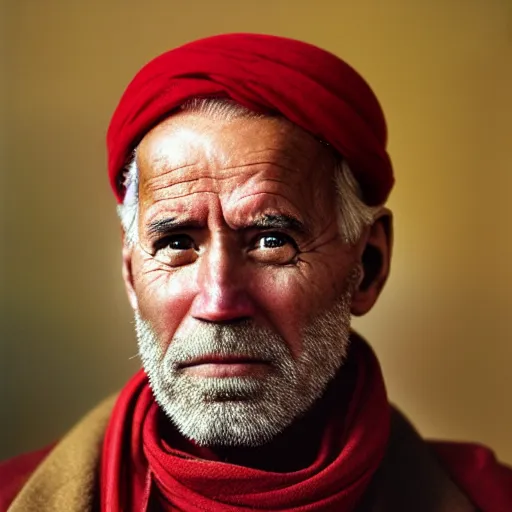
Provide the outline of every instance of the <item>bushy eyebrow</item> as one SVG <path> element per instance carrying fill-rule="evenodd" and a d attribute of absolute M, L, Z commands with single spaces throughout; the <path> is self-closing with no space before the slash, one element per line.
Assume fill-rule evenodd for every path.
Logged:
<path fill-rule="evenodd" d="M 310 232 L 306 227 L 303 222 L 292 216 L 283 214 L 265 214 L 243 226 L 242 229 L 276 229 L 293 231 L 299 234 L 306 235 Z M 150 222 L 147 226 L 147 234 L 150 236 L 167 234 L 178 229 L 198 229 L 204 226 L 195 221 L 181 221 L 174 217 L 168 217 Z"/>
<path fill-rule="evenodd" d="M 304 235 L 308 234 L 309 231 L 301 221 L 294 217 L 282 214 L 274 214 L 272 215 L 268 214 L 262 216 L 251 222 L 249 226 L 245 226 L 248 228 L 273 229 L 281 229 L 293 231 Z"/>
<path fill-rule="evenodd" d="M 161 235 L 169 233 L 177 229 L 197 229 L 201 227 L 200 223 L 193 221 L 182 221 L 178 220 L 174 217 L 169 217 L 150 222 L 147 226 L 147 234 L 150 236 L 157 235 Z"/>

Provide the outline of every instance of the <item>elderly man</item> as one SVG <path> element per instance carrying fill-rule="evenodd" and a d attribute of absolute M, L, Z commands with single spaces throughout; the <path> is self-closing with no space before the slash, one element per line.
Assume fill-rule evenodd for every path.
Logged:
<path fill-rule="evenodd" d="M 113 117 L 108 134 L 109 172 L 124 232 L 123 275 L 135 322 L 142 369 L 115 398 L 100 405 L 55 446 L 5 463 L 1 469 L 4 510 L 17 511 L 328 511 L 512 511 L 512 471 L 497 463 L 488 449 L 470 445 L 424 442 L 404 417 L 389 405 L 378 361 L 367 343 L 349 329 L 351 315 L 364 315 L 374 306 L 389 273 L 392 227 L 390 212 L 383 206 L 394 182 L 386 148 L 386 126 L 379 103 L 364 80 L 342 60 L 306 43 L 269 36 L 234 34 L 199 40 L 164 54 L 145 66 L 128 86 Z"/>

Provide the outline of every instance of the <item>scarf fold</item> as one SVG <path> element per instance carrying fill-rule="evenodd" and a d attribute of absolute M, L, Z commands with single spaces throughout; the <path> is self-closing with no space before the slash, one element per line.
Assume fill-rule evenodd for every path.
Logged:
<path fill-rule="evenodd" d="M 250 468 L 224 462 L 199 459 L 168 445 L 160 435 L 162 413 L 155 401 L 144 372 L 140 371 L 131 379 L 119 396 L 108 426 L 103 446 L 101 469 L 101 511 L 106 512 L 155 510 L 155 501 L 159 502 L 162 510 L 228 512 L 256 510 L 298 512 L 353 512 L 383 457 L 389 434 L 389 407 L 379 363 L 368 344 L 358 337 L 354 337 L 348 359 L 329 388 L 329 414 L 315 460 L 303 469 L 283 473 Z M 344 399 L 347 384 L 354 391 Z M 343 371 L 351 366 L 355 371 Z"/>

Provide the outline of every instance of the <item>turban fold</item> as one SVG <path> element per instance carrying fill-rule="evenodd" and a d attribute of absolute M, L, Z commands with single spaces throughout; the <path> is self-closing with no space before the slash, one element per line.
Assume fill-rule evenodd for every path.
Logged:
<path fill-rule="evenodd" d="M 196 97 L 220 97 L 229 98 L 256 112 L 281 115 L 323 141 L 327 142 L 346 160 L 361 188 L 364 201 L 370 205 L 382 204 L 386 199 L 394 182 L 391 162 L 386 150 L 387 133 L 384 115 L 377 99 L 370 87 L 354 69 L 333 54 L 312 45 L 292 39 L 274 36 L 253 34 L 225 34 L 198 40 L 169 51 L 152 60 L 139 71 L 125 91 L 114 113 L 107 134 L 109 180 L 120 203 L 124 193 L 120 176 L 134 148 L 147 132 L 187 100 Z"/>

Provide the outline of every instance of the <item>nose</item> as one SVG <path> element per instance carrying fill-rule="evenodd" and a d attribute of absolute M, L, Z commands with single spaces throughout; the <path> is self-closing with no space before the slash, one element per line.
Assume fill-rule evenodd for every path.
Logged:
<path fill-rule="evenodd" d="M 198 292 L 193 301 L 191 313 L 194 318 L 203 321 L 219 323 L 230 323 L 242 321 L 252 318 L 255 312 L 255 305 L 249 294 L 247 278 L 244 259 L 239 250 L 227 241 L 219 239 L 215 241 L 201 257 L 198 270 Z"/>

